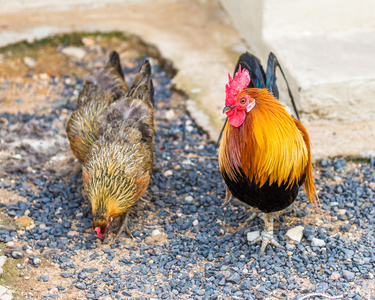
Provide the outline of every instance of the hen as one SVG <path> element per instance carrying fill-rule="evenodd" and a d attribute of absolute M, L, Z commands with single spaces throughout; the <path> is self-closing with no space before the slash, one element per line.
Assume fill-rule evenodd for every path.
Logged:
<path fill-rule="evenodd" d="M 78 107 L 73 113 L 68 123 L 67 132 L 71 147 L 74 153 L 83 163 L 83 181 L 86 194 L 92 205 L 93 221 L 93 227 L 99 238 L 104 238 L 111 222 L 122 216 L 122 225 L 117 234 L 116 240 L 124 229 L 131 235 L 127 227 L 127 212 L 132 205 L 143 196 L 149 184 L 153 165 L 153 151 L 152 142 L 154 134 L 153 115 L 153 97 L 154 91 L 151 76 L 151 67 L 150 62 L 146 60 L 140 70 L 135 76 L 130 91 L 126 85 L 117 52 L 112 52 L 108 61 L 104 68 L 95 73 L 86 82 L 78 97 Z"/>
<path fill-rule="evenodd" d="M 247 51 L 239 59 L 233 80 L 229 74 L 229 82 L 226 86 L 226 96 L 224 112 L 228 117 L 228 121 L 224 127 L 223 136 L 219 151 L 219 162 L 220 170 L 227 186 L 227 202 L 233 196 L 252 207 L 256 208 L 259 216 L 265 221 L 265 229 L 259 237 L 253 243 L 262 242 L 259 255 L 263 254 L 268 243 L 278 247 L 282 246 L 273 238 L 273 213 L 284 209 L 293 203 L 297 196 L 299 188 L 303 183 L 307 198 L 317 206 L 317 195 L 313 180 L 311 160 L 311 148 L 308 134 L 301 122 L 289 114 L 285 107 L 277 100 L 278 92 L 275 73 L 278 61 L 272 52 L 269 57 L 267 72 L 264 71 L 258 59 Z"/>
<path fill-rule="evenodd" d="M 127 213 L 129 208 L 143 196 L 149 184 L 153 166 L 153 148 L 152 143 L 154 135 L 153 100 L 154 91 L 151 76 L 151 65 L 147 59 L 138 73 L 134 77 L 132 86 L 127 94 L 109 106 L 98 120 L 99 138 L 91 147 L 83 166 L 83 177 L 84 187 L 92 206 L 93 220 L 93 227 L 100 239 L 104 237 L 111 222 L 118 217 L 122 217 L 122 225 L 116 237 L 117 238 L 125 228 L 129 234 L 127 226 Z"/>

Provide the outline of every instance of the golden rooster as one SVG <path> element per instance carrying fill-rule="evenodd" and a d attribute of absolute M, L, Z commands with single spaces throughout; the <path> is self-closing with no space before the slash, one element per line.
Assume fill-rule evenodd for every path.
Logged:
<path fill-rule="evenodd" d="M 228 121 L 224 127 L 223 136 L 219 151 L 219 162 L 220 170 L 227 186 L 227 192 L 226 201 L 230 201 L 231 194 L 241 201 L 256 209 L 259 216 L 265 221 L 265 229 L 259 237 L 253 243 L 261 242 L 259 256 L 263 254 L 268 243 L 278 247 L 282 246 L 273 238 L 273 213 L 284 209 L 293 203 L 298 193 L 299 187 L 304 183 L 304 189 L 309 200 L 317 206 L 317 195 L 313 180 L 311 160 L 310 140 L 305 127 L 295 118 L 289 114 L 285 107 L 277 100 L 278 94 L 276 83 L 275 70 L 279 65 L 275 56 L 271 52 L 266 74 L 256 57 L 247 52 L 240 57 L 236 68 L 237 72 L 232 80 L 229 74 L 229 82 L 226 86 L 226 96 L 224 112 L 228 116 Z"/>
<path fill-rule="evenodd" d="M 75 155 L 80 161 L 84 161 L 92 145 L 99 137 L 97 120 L 109 105 L 119 98 L 125 95 L 128 90 L 121 67 L 118 53 L 114 51 L 110 55 L 109 59 L 104 68 L 94 73 L 85 83 L 83 88 L 80 92 L 77 100 L 78 108 L 72 114 L 67 125 L 67 135 L 70 142 L 71 149 Z"/>
<path fill-rule="evenodd" d="M 116 239 L 124 229 L 131 235 L 127 226 L 128 209 L 144 195 L 149 184 L 153 166 L 153 150 L 152 141 L 154 136 L 153 99 L 154 90 L 151 78 L 151 65 L 147 59 L 138 73 L 134 77 L 132 86 L 127 94 L 109 106 L 98 120 L 99 139 L 93 143 L 83 165 L 83 177 L 84 187 L 92 206 L 93 220 L 93 227 L 99 238 L 104 238 L 108 228 L 113 220 L 122 216 L 122 225 L 117 234 Z"/>

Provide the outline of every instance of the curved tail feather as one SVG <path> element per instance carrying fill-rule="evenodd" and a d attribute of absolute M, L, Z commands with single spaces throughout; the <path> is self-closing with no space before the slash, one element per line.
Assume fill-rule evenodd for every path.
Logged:
<path fill-rule="evenodd" d="M 138 73 L 134 77 L 132 86 L 127 94 L 127 97 L 132 97 L 141 99 L 154 105 L 154 90 L 153 83 L 151 77 L 151 71 L 152 71 L 150 62 L 147 58 L 143 64 L 140 69 Z"/>
<path fill-rule="evenodd" d="M 250 53 L 248 52 L 244 52 L 240 57 L 237 63 L 235 68 L 234 73 L 236 73 L 239 67 L 240 64 L 242 68 L 248 69 L 251 80 L 248 86 L 248 88 L 266 88 L 266 75 L 262 66 L 259 59 Z"/>
<path fill-rule="evenodd" d="M 124 74 L 123 74 L 119 56 L 117 52 L 113 51 L 110 55 L 108 60 L 104 68 L 94 73 L 88 81 L 89 82 L 100 85 L 104 90 L 108 91 L 113 92 L 115 96 L 114 99 L 116 100 L 120 98 L 126 94 L 128 90 L 128 87 L 124 78 Z"/>
<path fill-rule="evenodd" d="M 287 80 L 285 75 L 275 55 L 271 52 L 270 52 L 268 60 L 266 75 L 266 86 L 269 90 L 269 91 L 273 93 L 277 99 L 279 98 L 279 94 L 276 82 L 276 68 L 279 67 L 281 73 L 286 83 L 288 91 L 289 96 L 296 116 L 299 121 L 300 119 L 299 114 L 292 94 Z"/>

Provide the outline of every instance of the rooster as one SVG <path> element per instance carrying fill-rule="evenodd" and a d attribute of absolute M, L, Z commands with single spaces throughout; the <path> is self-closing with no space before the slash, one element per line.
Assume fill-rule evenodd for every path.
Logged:
<path fill-rule="evenodd" d="M 80 92 L 77 100 L 78 108 L 72 114 L 67 125 L 67 135 L 70 142 L 71 149 L 75 155 L 80 161 L 84 162 L 87 155 L 92 145 L 99 137 L 97 120 L 109 106 L 112 103 L 127 93 L 128 89 L 121 67 L 119 56 L 117 52 L 113 51 L 110 55 L 109 59 L 104 68 L 94 73 L 85 83 L 83 88 Z"/>
<path fill-rule="evenodd" d="M 303 184 L 308 199 L 317 206 L 317 195 L 313 180 L 311 160 L 311 148 L 308 134 L 301 122 L 292 116 L 278 100 L 278 92 L 275 73 L 277 66 L 280 66 L 274 54 L 270 53 L 268 63 L 267 72 L 265 73 L 258 58 L 247 52 L 240 56 L 233 80 L 229 74 L 229 82 L 226 86 L 226 96 L 224 112 L 228 118 L 223 131 L 222 141 L 219 150 L 219 162 L 220 170 L 227 186 L 227 192 L 225 203 L 233 196 L 257 210 L 257 214 L 265 221 L 265 229 L 253 243 L 261 243 L 259 255 L 263 254 L 268 244 L 283 248 L 273 237 L 273 213 L 284 209 L 293 203 L 297 196 L 299 188 Z"/>

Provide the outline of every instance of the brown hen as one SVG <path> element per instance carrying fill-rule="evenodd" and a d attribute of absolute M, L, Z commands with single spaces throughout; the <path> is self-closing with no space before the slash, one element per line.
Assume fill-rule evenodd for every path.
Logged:
<path fill-rule="evenodd" d="M 153 166 L 153 150 L 152 141 L 155 134 L 153 119 L 153 95 L 154 91 L 151 78 L 151 65 L 147 59 L 140 70 L 135 76 L 129 92 L 108 106 L 103 113 L 96 117 L 95 129 L 98 139 L 92 138 L 92 145 L 84 159 L 83 172 L 84 187 L 92 206 L 93 220 L 93 227 L 99 238 L 104 238 L 107 231 L 112 221 L 122 216 L 122 225 L 116 237 L 117 238 L 125 228 L 129 234 L 127 226 L 127 213 L 130 207 L 144 195 L 149 184 Z"/>

